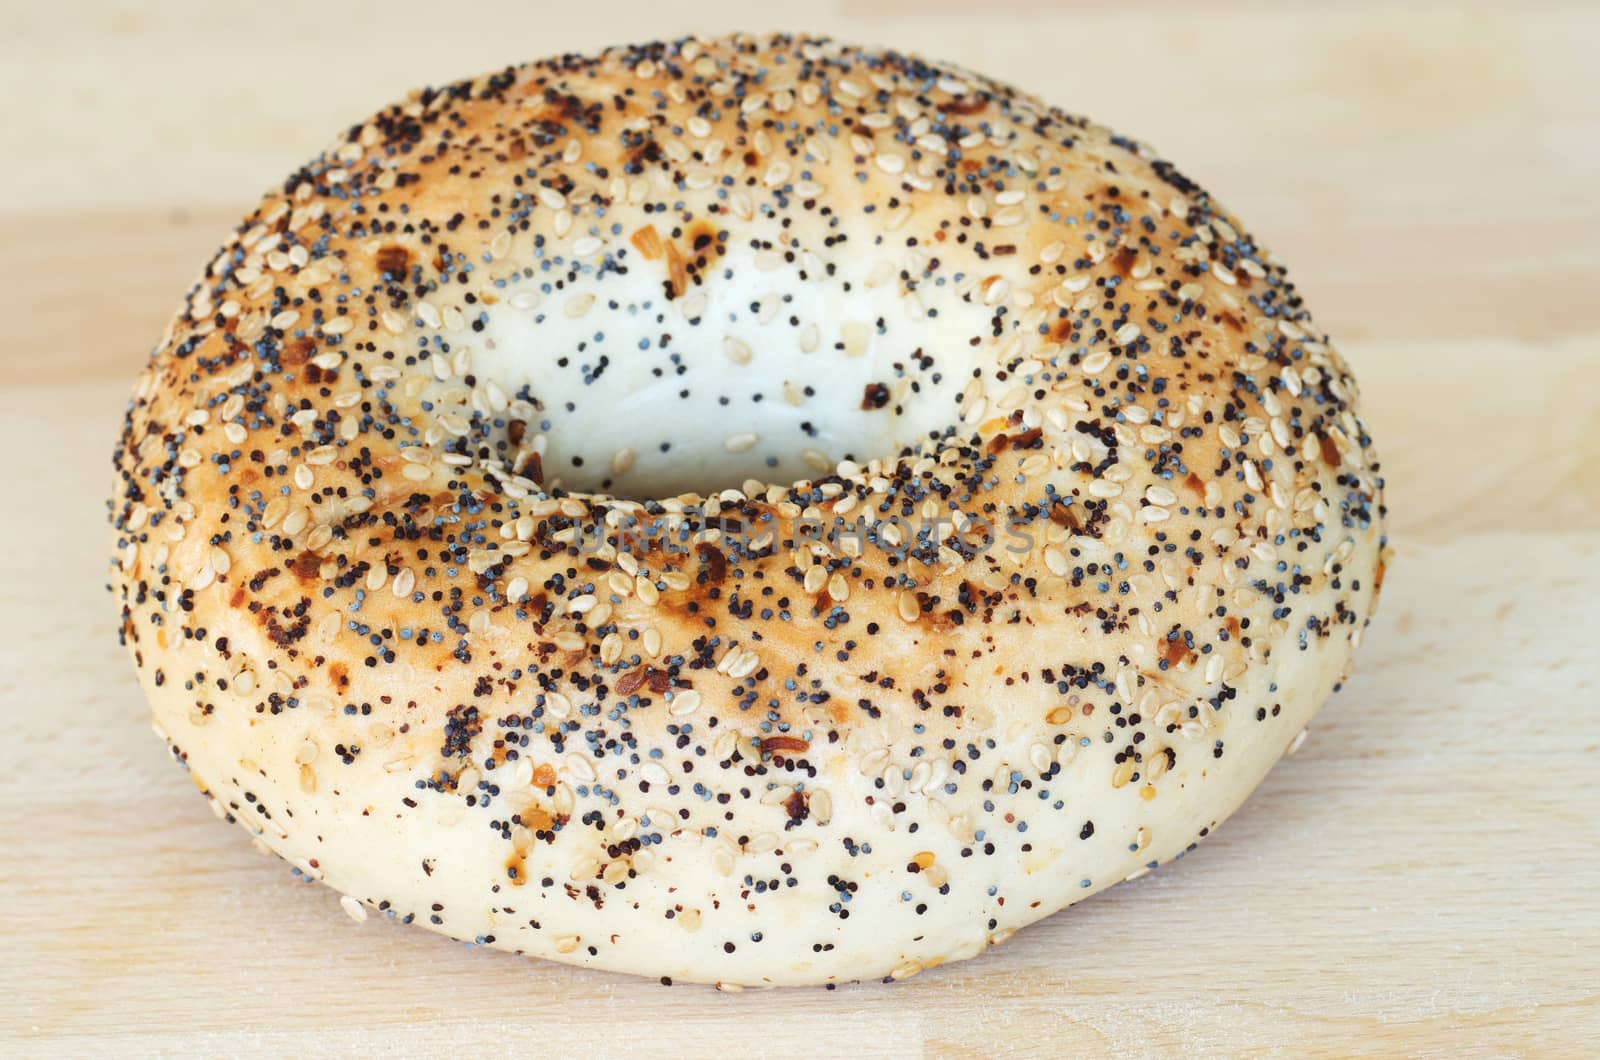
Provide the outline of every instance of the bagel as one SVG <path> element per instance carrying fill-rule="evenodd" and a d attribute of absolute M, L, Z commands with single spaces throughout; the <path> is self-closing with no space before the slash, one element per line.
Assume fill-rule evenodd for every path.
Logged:
<path fill-rule="evenodd" d="M 415 94 L 347 130 L 251 211 L 193 286 L 137 382 L 115 457 L 113 593 L 157 730 L 215 809 L 308 877 L 333 887 L 356 920 L 377 912 L 476 944 L 594 967 L 732 987 L 895 978 L 978 953 L 1038 919 L 1183 854 L 1236 808 L 1345 676 L 1383 575 L 1382 481 L 1350 372 L 1276 262 L 1206 191 L 1144 147 L 996 81 L 899 53 L 780 35 L 655 43 L 546 60 Z"/>

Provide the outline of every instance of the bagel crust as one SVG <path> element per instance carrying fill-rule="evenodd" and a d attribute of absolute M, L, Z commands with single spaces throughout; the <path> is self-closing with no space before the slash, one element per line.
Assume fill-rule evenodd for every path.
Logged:
<path fill-rule="evenodd" d="M 544 61 L 413 95 L 350 129 L 247 216 L 190 291 L 138 382 L 115 457 L 113 592 L 157 729 L 213 806 L 307 876 L 336 888 L 357 920 L 376 910 L 466 941 L 587 966 L 735 987 L 901 977 L 982 951 L 1029 923 L 1185 853 L 1241 803 L 1345 676 L 1383 574 L 1381 479 L 1351 375 L 1276 262 L 1205 191 L 1142 146 L 995 81 L 907 56 L 801 36 L 660 42 Z"/>

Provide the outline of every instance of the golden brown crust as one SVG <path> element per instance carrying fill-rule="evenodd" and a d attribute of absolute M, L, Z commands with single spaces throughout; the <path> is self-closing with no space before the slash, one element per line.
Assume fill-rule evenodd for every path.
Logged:
<path fill-rule="evenodd" d="M 1381 482 L 1347 371 L 1274 261 L 1196 185 L 1137 145 L 990 81 L 899 55 L 784 36 L 655 44 L 547 61 L 414 96 L 361 124 L 261 203 L 193 289 L 138 385 L 118 454 L 115 579 L 126 637 L 166 737 L 220 807 L 310 874 L 369 904 L 468 940 L 649 974 L 753 984 L 900 975 L 958 956 L 1187 848 L 1242 800 L 1344 674 L 1381 579 Z M 895 450 L 859 453 L 807 478 L 645 503 L 560 488 L 561 475 L 624 491 L 649 460 L 628 447 L 652 426 L 620 415 L 583 430 L 581 445 L 617 444 L 599 472 L 550 424 L 598 392 L 595 371 L 540 352 L 520 392 L 503 373 L 519 312 L 534 345 L 592 314 L 638 331 L 618 306 L 646 307 L 680 345 L 726 352 L 732 377 L 775 397 L 793 366 L 718 330 L 721 297 L 740 303 L 757 273 L 786 288 L 800 359 L 816 322 L 828 373 L 888 357 L 901 373 L 818 398 L 831 422 L 893 415 Z M 794 309 L 820 290 L 897 309 L 862 331 Z M 730 453 L 800 452 L 775 430 L 772 440 L 716 436 Z M 924 415 L 945 429 L 903 445 Z M 655 473 L 695 472 L 688 456 Z"/>

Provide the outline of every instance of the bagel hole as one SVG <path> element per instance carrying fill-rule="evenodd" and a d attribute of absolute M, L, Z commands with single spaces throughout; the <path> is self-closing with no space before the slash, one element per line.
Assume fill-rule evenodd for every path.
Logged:
<path fill-rule="evenodd" d="M 515 399 L 525 418 L 497 414 L 486 427 L 505 466 L 550 490 L 607 495 L 642 501 L 744 488 L 749 481 L 787 483 L 827 476 L 843 461 L 894 460 L 932 448 L 954 431 L 960 394 L 974 371 L 972 354 L 953 357 L 939 349 L 934 315 L 912 316 L 898 288 L 846 278 L 852 267 L 843 263 L 819 281 L 793 262 L 777 267 L 731 250 L 683 294 L 669 296 L 660 270 L 641 267 L 509 299 L 485 316 L 482 339 L 472 358 L 474 375 Z"/>

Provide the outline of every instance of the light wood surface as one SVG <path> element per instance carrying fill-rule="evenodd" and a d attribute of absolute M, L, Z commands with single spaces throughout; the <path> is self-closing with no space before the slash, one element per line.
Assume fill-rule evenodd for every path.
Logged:
<path fill-rule="evenodd" d="M 1600 430 L 1600 4 L 1084 4 L 870 0 L 761 12 L 739 3 L 464 4 L 283 2 L 246 12 L 231 4 L 52 3 L 9 12 L 0 42 L 0 304 L 8 330 L 0 365 L 0 446 L 7 470 L 0 557 L 0 1055 L 185 1053 L 863 1055 L 1363 1053 L 1597 1055 L 1600 1040 Z M 800 25 L 965 62 L 1152 142 L 1222 196 L 1285 261 L 1356 367 L 1388 475 L 1396 559 L 1354 680 L 1318 717 L 1310 740 L 1219 833 L 1182 861 L 1032 928 L 990 955 L 900 984 L 732 995 L 578 971 L 469 948 L 377 920 L 355 925 L 328 890 L 303 884 L 212 815 L 151 734 L 103 585 L 109 453 L 131 377 L 187 282 L 252 198 L 353 120 L 407 88 L 558 50 L 735 26 Z"/>

